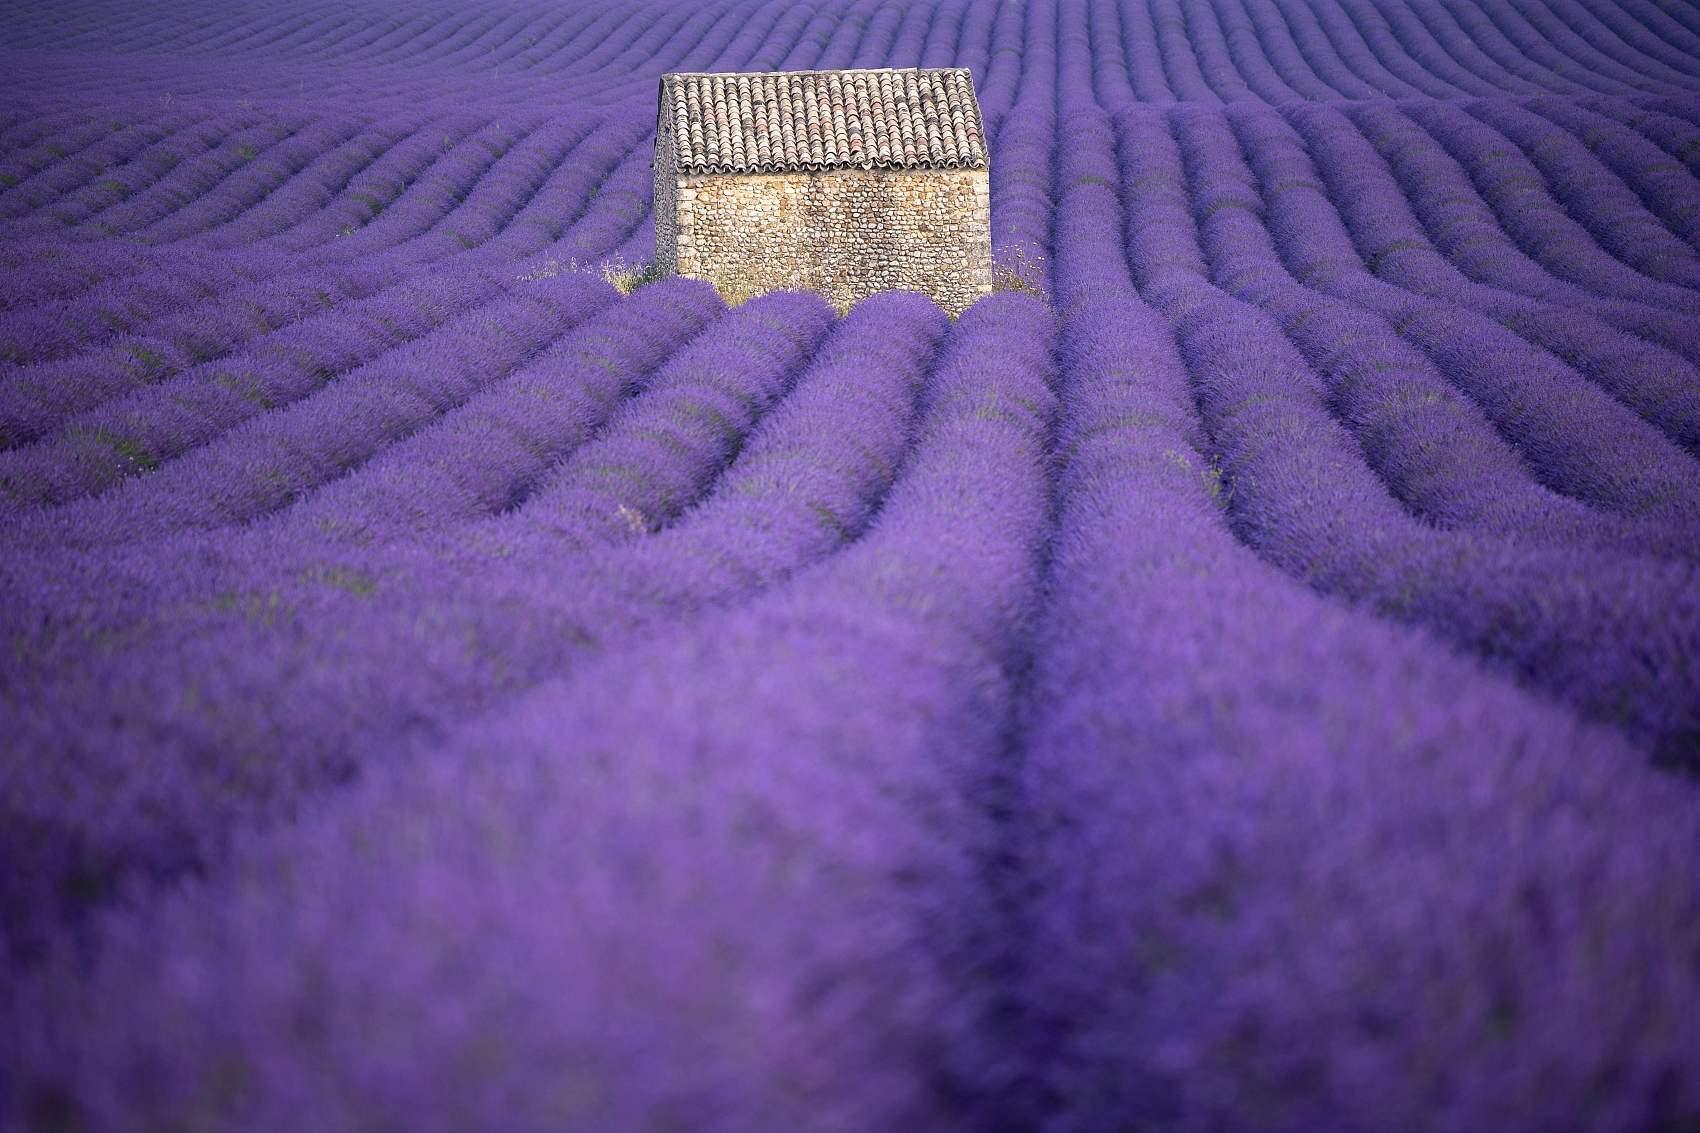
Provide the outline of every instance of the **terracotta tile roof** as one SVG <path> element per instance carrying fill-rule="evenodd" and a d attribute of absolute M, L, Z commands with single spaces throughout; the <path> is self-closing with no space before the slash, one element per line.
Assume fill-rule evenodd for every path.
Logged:
<path fill-rule="evenodd" d="M 659 123 L 672 122 L 679 173 L 759 173 L 846 168 L 985 169 L 988 163 L 982 121 L 969 70 L 919 68 L 745 73 L 678 73 L 661 77 Z"/>

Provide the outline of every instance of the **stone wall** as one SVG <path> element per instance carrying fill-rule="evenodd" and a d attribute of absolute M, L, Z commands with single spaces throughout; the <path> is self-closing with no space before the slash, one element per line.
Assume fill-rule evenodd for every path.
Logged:
<path fill-rule="evenodd" d="M 657 177 L 657 268 L 709 280 L 732 301 L 779 288 L 817 291 L 842 309 L 875 292 L 896 289 L 921 291 L 955 315 L 992 289 L 988 174 L 982 170 L 834 170 L 815 173 L 677 176 L 676 214 L 662 221 L 664 189 Z"/>
<path fill-rule="evenodd" d="M 677 184 L 675 148 L 671 130 L 663 123 L 658 129 L 653 166 L 653 212 L 656 254 L 654 268 L 661 274 L 675 274 L 677 270 Z"/>

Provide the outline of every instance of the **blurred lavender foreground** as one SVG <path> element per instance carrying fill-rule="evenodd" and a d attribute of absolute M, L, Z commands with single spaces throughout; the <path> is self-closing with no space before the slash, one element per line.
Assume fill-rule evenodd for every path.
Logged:
<path fill-rule="evenodd" d="M 8 1131 L 1046 1131 L 1700 1130 L 1700 9 L 1652 0 L 715 0 L 704 3 L 0 0 L 0 1054 L 0 1127 Z M 839 318 L 819 296 L 779 292 L 730 307 L 704 282 L 647 278 L 651 142 L 662 72 L 969 66 L 992 139 L 993 242 L 1016 287 L 951 320 L 919 295 L 879 295 Z"/>

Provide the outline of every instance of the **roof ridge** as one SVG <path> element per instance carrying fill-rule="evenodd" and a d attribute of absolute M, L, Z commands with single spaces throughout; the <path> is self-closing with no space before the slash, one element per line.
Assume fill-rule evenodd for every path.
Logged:
<path fill-rule="evenodd" d="M 902 73 L 955 72 L 971 72 L 971 67 L 887 67 L 883 68 L 829 68 L 786 70 L 748 71 L 672 71 L 663 73 L 662 78 L 729 77 L 737 76 L 804 75 Z"/>
<path fill-rule="evenodd" d="M 675 170 L 681 173 L 748 173 L 866 169 L 987 169 L 988 159 L 983 122 L 969 67 L 889 67 L 736 72 L 669 72 L 661 76 L 658 89 L 658 151 L 663 133 L 671 136 Z"/>

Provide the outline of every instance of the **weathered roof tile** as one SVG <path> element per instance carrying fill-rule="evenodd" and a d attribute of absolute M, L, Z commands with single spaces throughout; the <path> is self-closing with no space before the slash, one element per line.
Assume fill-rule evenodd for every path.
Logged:
<path fill-rule="evenodd" d="M 676 73 L 661 77 L 659 112 L 671 124 L 679 173 L 749 173 L 848 168 L 987 168 L 981 115 L 968 69 L 907 69 L 736 73 Z"/>

